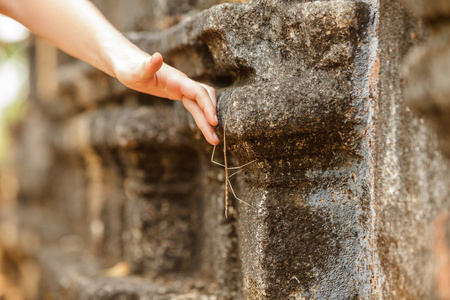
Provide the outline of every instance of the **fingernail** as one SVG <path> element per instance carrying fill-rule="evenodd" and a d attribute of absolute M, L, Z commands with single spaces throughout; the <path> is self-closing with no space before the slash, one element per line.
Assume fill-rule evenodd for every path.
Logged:
<path fill-rule="evenodd" d="M 212 135 L 214 141 L 217 143 L 219 143 L 219 139 L 216 133 L 214 131 Z"/>
<path fill-rule="evenodd" d="M 216 114 L 214 117 L 215 124 L 218 124 L 218 118 Z"/>

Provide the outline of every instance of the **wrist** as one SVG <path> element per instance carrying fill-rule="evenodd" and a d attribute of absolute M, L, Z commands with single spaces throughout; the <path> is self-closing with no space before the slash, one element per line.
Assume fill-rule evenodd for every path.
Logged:
<path fill-rule="evenodd" d="M 133 74 L 140 73 L 143 61 L 144 61 L 150 58 L 149 54 L 143 51 L 129 41 L 129 40 L 122 36 L 120 39 L 118 39 L 111 43 L 112 45 L 104 48 L 104 56 L 108 66 L 109 71 L 108 74 L 116 78 L 119 78 L 125 74 Z"/>
<path fill-rule="evenodd" d="M 123 43 L 122 39 L 116 35 L 112 36 L 106 36 L 101 37 L 100 48 L 99 46 L 100 52 L 98 58 L 97 65 L 95 67 L 101 70 L 109 75 L 113 77 L 117 77 L 116 73 L 119 66 L 124 56 L 123 52 L 126 51 L 122 45 Z"/>

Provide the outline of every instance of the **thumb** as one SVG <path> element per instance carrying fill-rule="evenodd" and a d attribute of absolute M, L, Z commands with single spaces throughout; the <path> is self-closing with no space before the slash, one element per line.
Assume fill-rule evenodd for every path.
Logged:
<path fill-rule="evenodd" d="M 163 63 L 163 58 L 160 53 L 155 52 L 150 58 L 145 61 L 145 77 L 147 78 L 151 77 L 162 67 Z"/>

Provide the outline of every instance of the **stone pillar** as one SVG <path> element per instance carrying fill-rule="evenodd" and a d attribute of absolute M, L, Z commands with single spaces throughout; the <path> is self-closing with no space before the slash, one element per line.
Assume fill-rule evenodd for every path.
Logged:
<path fill-rule="evenodd" d="M 448 23 L 450 19 L 450 3 L 446 1 L 418 1 L 410 0 L 408 4 L 415 14 L 421 17 L 427 29 L 427 38 L 426 42 L 413 48 L 404 61 L 403 72 L 406 78 L 404 93 L 408 104 L 415 113 L 423 117 L 427 123 L 437 135 L 439 149 L 448 160 L 450 156 L 450 52 L 450 27 Z M 433 272 L 432 279 L 436 288 L 436 295 L 438 299 L 450 299 L 450 211 L 447 206 L 446 210 L 439 211 L 431 223 L 433 234 Z M 434 199 L 439 201 L 439 196 Z"/>
<path fill-rule="evenodd" d="M 450 158 L 450 130 L 449 121 L 447 118 L 450 112 L 450 84 L 447 70 L 450 65 L 450 55 L 447 53 L 450 48 L 450 34 L 448 33 L 449 27 L 446 22 L 450 17 L 450 4 L 446 1 L 409 1 L 410 7 L 415 13 L 423 18 L 427 27 L 428 39 L 425 44 L 414 48 L 410 53 L 405 63 L 404 72 L 407 78 L 405 92 L 408 103 L 412 109 L 426 118 L 429 123 L 438 135 L 441 149 L 446 156 Z"/>

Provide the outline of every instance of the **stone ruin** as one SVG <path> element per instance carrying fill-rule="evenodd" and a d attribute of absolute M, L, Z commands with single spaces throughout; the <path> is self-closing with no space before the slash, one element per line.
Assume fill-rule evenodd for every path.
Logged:
<path fill-rule="evenodd" d="M 100 0 L 94 1 L 115 25 L 146 52 L 162 52 L 166 62 L 185 72 L 188 76 L 216 87 L 218 95 L 219 134 L 222 142 L 215 151 L 215 160 L 223 165 L 225 150 L 229 169 L 231 187 L 226 198 L 227 179 L 224 168 L 211 162 L 212 147 L 205 142 L 183 104 L 129 91 L 112 78 L 64 55 L 37 40 L 32 49 L 32 90 L 28 114 L 17 136 L 18 209 L 13 221 L 20 235 L 15 249 L 34 260 L 40 271 L 39 297 L 43 299 L 442 299 L 449 299 L 450 241 L 449 183 L 450 129 L 449 118 L 449 39 L 447 19 L 450 15 L 450 7 L 445 0 L 399 1 L 352 0 L 316 1 L 260 0 L 225 3 L 219 0 L 176 1 Z M 226 219 L 225 202 L 230 201 Z"/>

